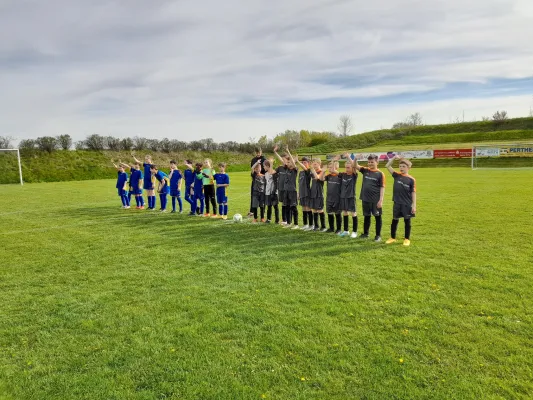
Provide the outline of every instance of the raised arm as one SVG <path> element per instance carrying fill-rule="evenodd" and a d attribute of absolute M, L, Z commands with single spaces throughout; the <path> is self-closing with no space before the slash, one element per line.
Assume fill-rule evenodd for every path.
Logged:
<path fill-rule="evenodd" d="M 259 158 L 251 168 L 251 172 L 253 173 L 256 166 L 260 164 L 261 162 L 261 161 Z"/>
<path fill-rule="evenodd" d="M 393 174 L 395 172 L 393 168 L 392 169 L 392 165 L 394 161 L 394 160 L 399 159 L 401 158 L 397 155 L 395 155 L 395 156 L 389 159 L 386 165 L 386 167 L 391 174 Z"/>
<path fill-rule="evenodd" d="M 136 158 L 134 154 L 132 154 L 132 156 L 135 162 L 141 164 L 143 164 L 143 162 L 142 162 Z"/>
<path fill-rule="evenodd" d="M 276 145 L 273 150 L 274 153 L 280 161 L 282 165 L 284 165 L 284 161 L 282 157 L 277 153 L 277 150 L 280 148 Z"/>
<path fill-rule="evenodd" d="M 286 148 L 286 151 L 288 155 L 290 160 L 293 167 L 293 168 L 297 169 L 297 166 L 295 160 L 290 152 L 288 145 Z"/>

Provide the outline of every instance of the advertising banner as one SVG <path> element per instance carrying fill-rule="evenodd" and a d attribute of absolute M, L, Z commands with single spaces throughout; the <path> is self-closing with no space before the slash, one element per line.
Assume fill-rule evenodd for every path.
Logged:
<path fill-rule="evenodd" d="M 463 158 L 468 157 L 469 159 L 472 155 L 472 149 L 448 149 L 444 150 L 433 150 L 434 158 Z"/>
<path fill-rule="evenodd" d="M 500 151 L 500 156 L 505 157 L 533 157 L 533 147 L 504 147 L 499 149 Z"/>
<path fill-rule="evenodd" d="M 499 157 L 500 155 L 500 148 L 477 148 L 475 149 L 476 155 L 476 157 Z"/>
<path fill-rule="evenodd" d="M 397 152 L 393 151 L 385 152 L 373 152 L 355 153 L 351 153 L 351 158 L 355 159 L 359 162 L 363 162 L 367 161 L 369 155 L 374 154 L 378 156 L 380 160 L 386 161 L 390 158 L 394 157 L 395 155 L 399 155 L 407 159 L 433 159 L 433 150 L 415 150 L 413 151 L 401 151 Z M 330 160 L 336 156 L 334 155 L 327 155 L 325 159 Z M 344 155 L 342 155 L 341 159 L 344 159 Z"/>

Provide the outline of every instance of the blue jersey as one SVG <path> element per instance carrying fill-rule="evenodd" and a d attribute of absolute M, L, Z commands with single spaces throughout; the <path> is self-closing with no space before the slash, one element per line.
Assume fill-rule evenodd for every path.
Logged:
<path fill-rule="evenodd" d="M 130 181 L 130 185 L 135 188 L 138 188 L 140 180 L 143 179 L 143 175 L 142 171 L 132 168 L 131 171 Z"/>
<path fill-rule="evenodd" d="M 122 172 L 118 171 L 118 174 L 116 186 L 117 189 L 123 189 L 128 180 L 128 175 L 126 172 Z"/>
<path fill-rule="evenodd" d="M 195 178 L 193 170 L 187 169 L 184 171 L 184 178 L 186 187 L 188 188 L 193 185 Z"/>
<path fill-rule="evenodd" d="M 169 184 L 169 179 L 167 174 L 162 171 L 156 171 L 158 172 L 154 175 L 157 180 L 160 184 L 159 189 L 158 191 L 162 193 L 169 193 L 170 189 Z"/>
<path fill-rule="evenodd" d="M 197 193 L 202 193 L 203 189 L 203 179 L 204 177 L 201 171 L 198 173 L 194 172 L 194 192 Z"/>
<path fill-rule="evenodd" d="M 171 171 L 170 182 L 170 189 L 173 190 L 178 190 L 179 188 L 180 182 L 182 178 L 181 170 L 180 172 L 177 168 L 176 170 Z"/>
<path fill-rule="evenodd" d="M 225 196 L 226 190 L 226 186 L 220 187 L 219 185 L 229 184 L 230 182 L 229 176 L 226 173 L 222 174 L 218 173 L 213 176 L 213 177 L 217 185 L 216 193 L 221 196 Z"/>

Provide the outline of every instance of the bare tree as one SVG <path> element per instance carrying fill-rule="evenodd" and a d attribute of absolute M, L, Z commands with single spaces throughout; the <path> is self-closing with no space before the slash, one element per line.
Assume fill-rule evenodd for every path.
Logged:
<path fill-rule="evenodd" d="M 351 117 L 348 115 L 340 115 L 339 120 L 338 129 L 340 136 L 347 136 L 352 132 L 354 127 L 352 121 Z"/>
<path fill-rule="evenodd" d="M 484 116 L 480 119 L 485 122 L 487 121 L 490 121 L 490 117 L 486 116 Z"/>
<path fill-rule="evenodd" d="M 494 122 L 502 122 L 508 119 L 508 116 L 507 111 L 501 110 L 503 111 L 498 111 L 494 113 L 492 118 Z"/>
<path fill-rule="evenodd" d="M 406 121 L 409 125 L 410 126 L 414 127 L 423 125 L 423 122 L 421 114 L 418 112 L 411 114 L 406 120 Z"/>
<path fill-rule="evenodd" d="M 114 136 L 110 136 L 106 137 L 106 144 L 108 149 L 114 151 L 120 151 L 121 149 L 121 139 L 113 137 Z"/>
<path fill-rule="evenodd" d="M 4 149 L 8 149 L 12 148 L 12 142 L 14 139 L 13 137 L 7 136 L 0 136 L 0 148 Z"/>

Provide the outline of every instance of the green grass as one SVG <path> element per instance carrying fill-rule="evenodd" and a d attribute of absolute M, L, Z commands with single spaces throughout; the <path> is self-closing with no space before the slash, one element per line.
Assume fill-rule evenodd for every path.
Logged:
<path fill-rule="evenodd" d="M 121 209 L 112 180 L 3 186 L 1 191 L 0 234 L 2 242 L 0 249 L 0 399 L 227 399 L 271 399 L 490 399 L 533 398 L 533 253 L 531 203 L 533 171 L 475 171 L 451 168 L 415 170 L 419 199 L 410 248 L 283 229 L 275 226 L 260 226 Z M 246 173 L 233 173 L 229 214 L 247 212 L 249 179 Z M 385 239 L 391 215 L 390 185 L 385 206 Z"/>

